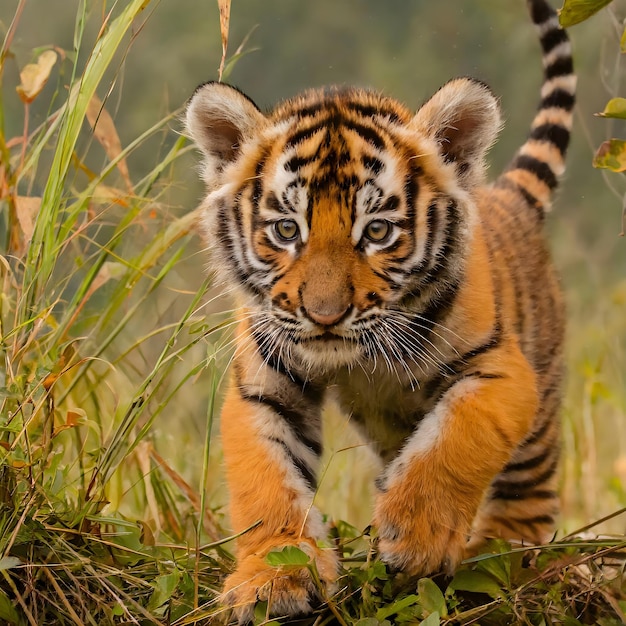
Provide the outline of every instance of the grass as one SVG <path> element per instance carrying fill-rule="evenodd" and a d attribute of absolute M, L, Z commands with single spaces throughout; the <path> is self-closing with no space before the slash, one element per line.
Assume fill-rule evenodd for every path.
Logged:
<path fill-rule="evenodd" d="M 178 165 L 192 148 L 169 130 L 178 126 L 176 110 L 122 148 L 109 107 L 118 71 L 149 14 L 151 0 L 132 0 L 101 17 L 94 42 L 89 41 L 87 2 L 79 3 L 72 51 L 54 56 L 41 49 L 32 58 L 48 60 L 31 68 L 21 87 L 24 126 L 21 137 L 6 137 L 5 94 L 18 85 L 3 85 L 0 94 L 0 453 L 0 623 L 15 625 L 203 624 L 228 622 L 228 614 L 217 602 L 222 579 L 234 567 L 222 509 L 224 501 L 218 470 L 221 452 L 212 437 L 213 416 L 228 359 L 230 316 L 218 289 L 189 270 L 205 264 L 192 240 L 197 213 L 172 207 Z M 451 579 L 411 580 L 389 574 L 375 558 L 376 538 L 344 522 L 335 522 L 330 531 L 344 564 L 339 592 L 304 624 L 356 624 L 363 626 L 398 623 L 451 624 L 621 624 L 625 618 L 624 536 L 582 540 L 572 535 L 530 553 L 494 543 L 493 552 L 468 563 Z M 319 497 L 322 508 L 366 526 L 362 501 L 368 473 L 357 468 L 357 497 L 337 498 L 356 489 L 343 475 L 362 451 L 331 418 L 334 445 Z M 587 360 L 584 420 L 572 419 L 565 445 L 590 462 L 596 407 L 610 393 L 602 378 L 603 355 L 598 352 Z M 25 2 L 21 0 L 0 52 L 0 80 L 11 59 L 11 46 Z M 152 158 L 142 177 L 129 174 L 129 159 L 142 150 Z M 281 553 L 273 557 L 285 568 L 296 566 L 303 555 Z M 31 128 L 32 110 L 44 111 L 43 121 Z M 574 480 L 583 475 L 580 464 L 567 468 Z M 257 623 L 269 623 L 262 604 L 257 610 Z M 615 483 L 616 503 L 624 500 Z"/>

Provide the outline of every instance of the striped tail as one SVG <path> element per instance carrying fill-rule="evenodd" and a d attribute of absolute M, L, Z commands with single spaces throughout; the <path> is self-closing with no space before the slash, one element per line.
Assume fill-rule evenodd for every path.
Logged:
<path fill-rule="evenodd" d="M 564 157 L 569 143 L 575 101 L 576 79 L 573 68 L 571 44 L 566 33 L 560 26 L 556 12 L 545 0 L 527 0 L 531 17 L 538 30 L 543 53 L 544 79 L 541 90 L 541 100 L 536 114 L 531 125 L 531 131 L 527 140 L 518 151 L 509 167 L 502 177 L 518 186 L 531 204 L 542 210 L 549 210 L 551 195 L 565 169 Z"/>

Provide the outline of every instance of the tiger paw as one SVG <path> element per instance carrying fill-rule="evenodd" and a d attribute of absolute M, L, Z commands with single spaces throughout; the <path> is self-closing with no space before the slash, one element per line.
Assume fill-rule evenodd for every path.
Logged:
<path fill-rule="evenodd" d="M 307 566 L 273 566 L 268 564 L 264 556 L 253 554 L 241 559 L 235 572 L 226 579 L 222 599 L 223 604 L 232 608 L 234 617 L 238 624 L 246 624 L 252 621 L 256 602 L 268 602 L 268 616 L 294 616 L 310 614 L 323 600 L 323 594 L 314 581 Z M 334 550 L 323 550 L 302 543 L 299 547 L 314 559 L 319 578 L 327 593 L 332 593 L 337 576 L 338 560 Z"/>
<path fill-rule="evenodd" d="M 401 498 L 391 490 L 380 495 L 377 504 L 374 523 L 378 530 L 378 550 L 380 559 L 393 569 L 402 571 L 412 575 L 427 575 L 443 572 L 451 574 L 464 557 L 470 525 L 454 505 L 447 506 L 439 500 L 430 501 L 421 499 L 412 494 L 412 498 Z"/>

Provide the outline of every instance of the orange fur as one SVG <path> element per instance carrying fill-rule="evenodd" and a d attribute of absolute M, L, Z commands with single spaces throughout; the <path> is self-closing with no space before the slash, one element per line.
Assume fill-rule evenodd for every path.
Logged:
<path fill-rule="evenodd" d="M 332 590 L 339 566 L 336 553 L 320 547 L 326 531 L 313 501 L 322 442 L 321 407 L 329 392 L 370 442 L 386 467 L 379 477 L 374 522 L 378 528 L 380 559 L 416 576 L 454 568 L 466 553 L 491 536 L 533 544 L 550 538 L 559 506 L 555 491 L 564 318 L 562 298 L 544 241 L 542 222 L 563 167 L 572 119 L 575 80 L 567 38 L 545 0 L 528 0 L 532 20 L 541 28 L 545 70 L 540 106 L 527 139 L 503 174 L 491 185 L 484 185 L 485 155 L 500 128 L 499 103 L 484 84 L 470 79 L 451 80 L 415 113 L 393 99 L 365 90 L 331 88 L 307 92 L 264 114 L 241 93 L 221 83 L 199 87 L 188 108 L 187 127 L 204 153 L 207 191 L 203 226 L 220 274 L 239 292 L 240 308 L 233 371 L 220 417 L 233 529 L 239 533 L 236 571 L 227 579 L 223 598 L 241 624 L 250 620 L 256 600 L 267 600 L 271 615 L 308 613 L 319 596 L 306 568 L 274 568 L 265 561 L 268 551 L 288 545 L 301 546 L 314 561 L 327 591 Z"/>

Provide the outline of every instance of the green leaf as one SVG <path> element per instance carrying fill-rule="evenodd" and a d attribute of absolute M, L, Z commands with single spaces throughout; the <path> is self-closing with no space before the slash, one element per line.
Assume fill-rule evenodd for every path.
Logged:
<path fill-rule="evenodd" d="M 20 618 L 15 607 L 14 608 L 13 604 L 3 591 L 0 590 L 0 618 L 3 622 L 7 622 L 11 624 L 20 624 Z"/>
<path fill-rule="evenodd" d="M 441 623 L 439 614 L 436 612 L 430 614 L 427 618 L 420 622 L 420 626 L 440 626 Z"/>
<path fill-rule="evenodd" d="M 454 591 L 467 591 L 475 593 L 484 593 L 495 599 L 503 596 L 503 592 L 500 586 L 497 582 L 490 574 L 481 571 L 464 569 L 466 570 L 457 570 L 447 589 Z"/>
<path fill-rule="evenodd" d="M 380 626 L 380 623 L 378 619 L 369 617 L 371 618 L 363 618 L 356 622 L 355 626 Z"/>
<path fill-rule="evenodd" d="M 368 565 L 367 572 L 367 578 L 368 582 L 373 582 L 376 580 L 388 580 L 389 576 L 387 572 L 386 567 L 381 561 L 373 561 Z"/>
<path fill-rule="evenodd" d="M 562 27 L 569 27 L 584 21 L 609 4 L 613 0 L 565 0 L 563 7 L 559 12 L 559 21 Z"/>
<path fill-rule="evenodd" d="M 389 605 L 382 607 L 377 611 L 376 616 L 377 620 L 382 621 L 394 614 L 399 613 L 406 608 L 414 605 L 418 603 L 420 599 L 417 595 L 409 595 L 392 603 Z"/>
<path fill-rule="evenodd" d="M 494 557 L 480 562 L 476 569 L 486 572 L 492 576 L 502 585 L 506 587 L 510 587 L 510 562 L 507 555 L 500 557 L 494 556 Z"/>
<path fill-rule="evenodd" d="M 626 141 L 618 139 L 611 139 L 602 143 L 594 155 L 593 166 L 599 168 L 609 169 L 615 172 L 621 172 L 626 170 Z"/>
<path fill-rule="evenodd" d="M 268 553 L 264 560 L 269 564 L 276 567 L 280 566 L 303 567 L 307 566 L 310 561 L 310 557 L 301 549 L 295 546 L 286 546 L 280 550 L 274 550 Z"/>
<path fill-rule="evenodd" d="M 148 604 L 148 609 L 153 610 L 161 606 L 170 600 L 177 586 L 180 579 L 180 574 L 178 570 L 175 570 L 171 573 L 157 576 L 153 584 L 154 588 Z"/>
<path fill-rule="evenodd" d="M 418 581 L 418 587 L 419 601 L 423 608 L 430 613 L 436 613 L 440 616 L 447 617 L 447 609 L 444 596 L 438 586 L 429 578 L 423 578 Z"/>
<path fill-rule="evenodd" d="M 626 98 L 617 97 L 612 99 L 607 103 L 603 112 L 595 114 L 596 116 L 622 119 L 626 119 Z"/>
<path fill-rule="evenodd" d="M 7 556 L 0 558 L 0 570 L 4 570 L 13 568 L 18 566 L 21 564 L 21 560 L 19 558 L 12 556 Z"/>

